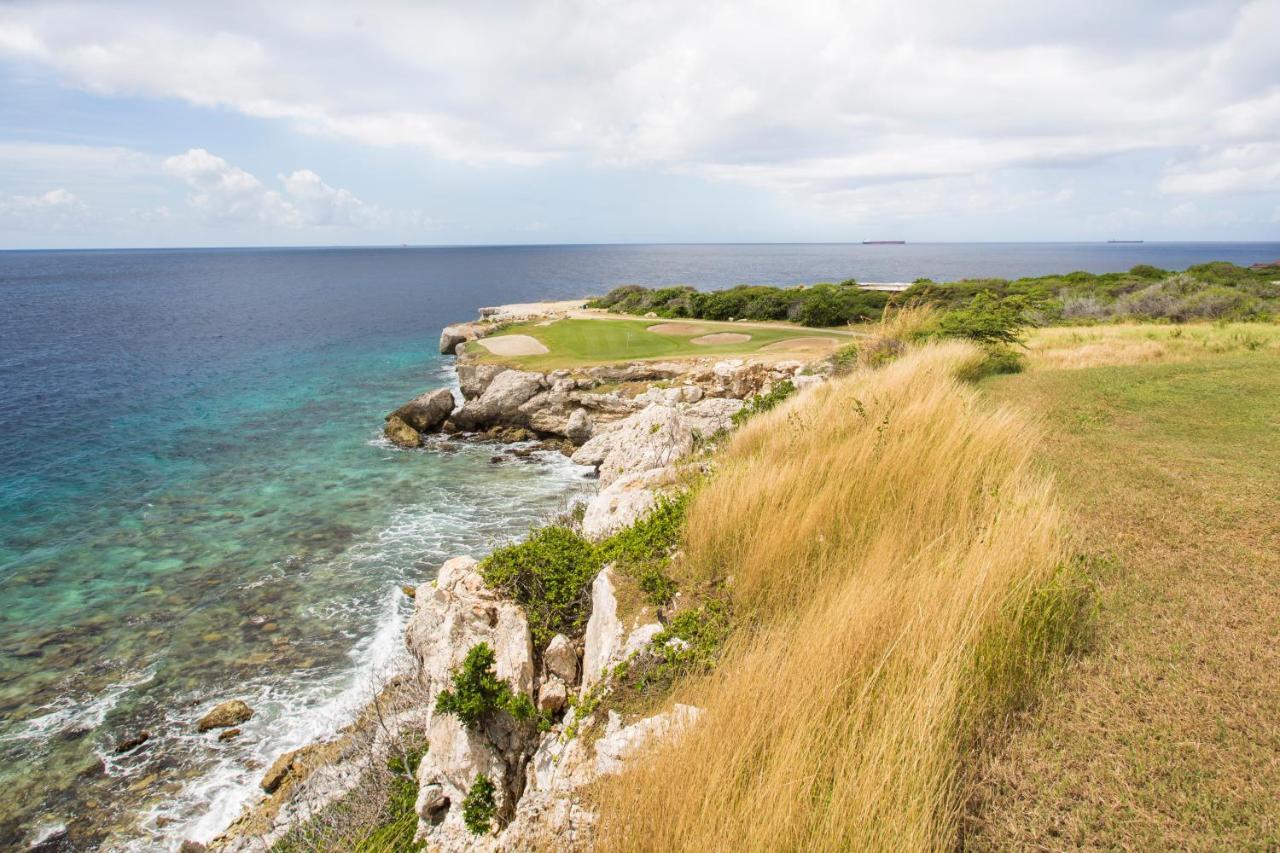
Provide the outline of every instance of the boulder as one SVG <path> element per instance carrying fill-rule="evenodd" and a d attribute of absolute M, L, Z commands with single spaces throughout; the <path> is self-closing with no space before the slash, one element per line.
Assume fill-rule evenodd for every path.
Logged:
<path fill-rule="evenodd" d="M 477 364 L 459 363 L 456 368 L 459 384 L 464 400 L 478 399 L 484 392 L 495 377 L 507 369 L 500 365 L 490 364 Z"/>
<path fill-rule="evenodd" d="M 396 417 L 419 433 L 437 430 L 449 416 L 455 407 L 455 401 L 452 391 L 445 387 L 424 393 L 395 411 L 387 418 Z"/>
<path fill-rule="evenodd" d="M 552 639 L 543 653 L 543 664 L 546 671 L 550 676 L 560 679 L 566 684 L 576 684 L 578 673 L 578 664 L 577 653 L 571 641 L 564 634 L 557 634 Z"/>
<path fill-rule="evenodd" d="M 384 429 L 384 436 L 396 446 L 407 448 L 416 448 L 421 446 L 422 440 L 420 433 L 396 415 L 390 415 L 387 420 Z"/>
<path fill-rule="evenodd" d="M 122 754 L 130 751 L 144 744 L 151 736 L 148 731 L 139 731 L 121 738 L 117 743 L 114 750 L 115 754 Z"/>
<path fill-rule="evenodd" d="M 238 728 L 231 728 L 223 731 L 218 735 L 217 740 L 220 742 L 224 742 L 237 738 L 242 732 L 242 730 Z"/>
<path fill-rule="evenodd" d="M 591 419 L 583 409 L 575 409 L 569 417 L 562 434 L 576 445 L 582 445 L 590 438 L 594 430 L 594 424 Z"/>
<path fill-rule="evenodd" d="M 621 647 L 623 630 L 617 611 L 617 600 L 612 577 L 612 566 L 606 566 L 594 579 L 591 591 L 592 611 L 586 627 L 584 651 L 582 665 L 582 696 L 586 694 L 602 677 Z"/>
<path fill-rule="evenodd" d="M 253 716 L 254 712 L 249 705 L 241 700 L 229 700 L 216 706 L 204 715 L 197 723 L 197 730 L 202 733 L 215 728 L 226 728 L 238 725 L 247 721 Z"/>
<path fill-rule="evenodd" d="M 554 713 L 563 708 L 567 701 L 568 691 L 564 682 L 557 678 L 552 677 L 543 682 L 538 693 L 537 708 L 545 713 Z"/>

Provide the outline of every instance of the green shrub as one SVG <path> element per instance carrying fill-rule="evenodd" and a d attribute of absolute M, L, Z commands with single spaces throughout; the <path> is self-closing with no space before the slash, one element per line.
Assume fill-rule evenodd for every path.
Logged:
<path fill-rule="evenodd" d="M 984 345 L 1011 344 L 1021 343 L 1022 337 L 1022 328 L 1026 325 L 1024 301 L 1014 298 L 1001 299 L 989 292 L 981 292 L 974 296 L 967 307 L 952 310 L 942 315 L 938 321 L 938 333 L 943 337 L 965 338 Z"/>
<path fill-rule="evenodd" d="M 717 599 L 710 599 L 700 606 L 677 613 L 651 642 L 650 648 L 656 660 L 638 673 L 635 686 L 642 692 L 654 689 L 665 689 L 677 679 L 686 675 L 708 672 L 714 667 L 730 631 L 731 620 L 728 605 Z"/>
<path fill-rule="evenodd" d="M 471 647 L 463 662 L 451 675 L 452 688 L 442 691 L 437 697 L 436 712 L 456 715 L 467 728 L 474 728 L 488 715 L 501 711 L 507 713 L 520 723 L 538 719 L 538 712 L 527 695 L 515 693 L 507 683 L 497 678 L 494 669 L 495 656 L 491 647 L 483 642 Z"/>
<path fill-rule="evenodd" d="M 783 380 L 773 386 L 768 393 L 754 396 L 737 412 L 733 415 L 731 420 L 735 426 L 740 426 L 754 415 L 771 410 L 795 393 L 797 387 L 789 380 Z"/>
<path fill-rule="evenodd" d="M 562 525 L 550 525 L 534 531 L 525 541 L 496 550 L 480 564 L 480 572 L 489 586 L 513 599 L 525 609 L 536 648 L 541 649 L 559 632 L 574 636 L 581 631 L 589 615 L 590 585 L 602 566 L 601 555 L 596 547 L 570 528 Z"/>
<path fill-rule="evenodd" d="M 488 776 L 481 772 L 476 778 L 463 801 L 463 819 L 469 831 L 475 835 L 485 835 L 490 831 L 493 819 L 496 815 L 495 786 Z"/>
<path fill-rule="evenodd" d="M 836 375 L 845 375 L 851 372 L 857 367 L 859 359 L 859 344 L 852 343 L 843 346 L 830 356 L 830 362 Z"/>
<path fill-rule="evenodd" d="M 678 589 L 677 583 L 663 571 L 661 564 L 651 563 L 638 570 L 636 574 L 640 588 L 649 604 L 655 607 L 663 607 L 670 603 Z"/>
<path fill-rule="evenodd" d="M 685 492 L 672 496 L 660 495 L 652 508 L 633 524 L 618 531 L 598 545 L 600 563 L 613 562 L 620 565 L 639 564 L 663 557 L 678 544 L 682 532 L 685 515 L 689 500 L 689 492 Z"/>

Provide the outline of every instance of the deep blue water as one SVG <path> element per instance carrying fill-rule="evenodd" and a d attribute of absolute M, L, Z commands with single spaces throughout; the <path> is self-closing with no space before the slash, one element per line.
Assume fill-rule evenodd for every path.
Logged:
<path fill-rule="evenodd" d="M 622 283 L 718 285 L 836 280 L 891 281 L 1119 270 L 1142 262 L 1173 269 L 1216 259 L 1247 263 L 1280 259 L 1280 244 L 1146 244 L 739 245 L 42 252 L 0 252 L 0 787 L 0 848 L 17 844 L 42 828 L 65 823 L 79 844 L 147 845 L 215 832 L 250 793 L 265 761 L 340 722 L 368 695 L 378 671 L 394 665 L 407 606 L 398 585 L 428 579 L 442 560 L 455 553 L 479 553 L 557 510 L 587 485 L 582 471 L 554 454 L 494 466 L 491 449 L 466 446 L 395 452 L 377 439 L 382 415 L 416 392 L 451 381 L 449 361 L 434 354 L 441 325 L 473 316 L 480 305 L 600 293 Z M 260 712 L 229 745 L 193 733 L 192 722 L 209 704 L 235 695 L 247 698 Z M 121 759 L 111 753 L 116 737 L 142 727 L 153 735 L 146 747 Z"/>

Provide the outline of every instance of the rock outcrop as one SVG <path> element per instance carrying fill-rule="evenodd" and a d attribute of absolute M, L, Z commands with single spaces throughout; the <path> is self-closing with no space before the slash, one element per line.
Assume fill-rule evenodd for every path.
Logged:
<path fill-rule="evenodd" d="M 397 409 L 387 419 L 398 418 L 405 424 L 420 433 L 437 430 L 451 414 L 456 404 L 452 391 L 446 388 L 440 388 L 425 393 Z"/>

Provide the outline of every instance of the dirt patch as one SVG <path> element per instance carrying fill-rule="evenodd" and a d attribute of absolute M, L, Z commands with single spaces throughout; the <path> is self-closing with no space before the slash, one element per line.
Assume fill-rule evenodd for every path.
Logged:
<path fill-rule="evenodd" d="M 550 351 L 539 340 L 527 335 L 504 335 L 496 337 L 481 339 L 476 342 L 493 354 L 503 356 L 525 356 L 546 354 Z"/>
<path fill-rule="evenodd" d="M 743 343 L 747 342 L 751 340 L 751 335 L 740 333 L 714 333 L 691 339 L 690 343 L 701 345 L 717 345 Z"/>
<path fill-rule="evenodd" d="M 835 350 L 841 344 L 837 338 L 811 336 L 813 337 L 798 337 L 774 342 L 761 347 L 761 352 L 781 352 L 803 354 L 824 354 Z"/>
<path fill-rule="evenodd" d="M 706 334 L 711 331 L 711 327 L 690 323 L 668 322 L 654 325 L 647 327 L 647 331 L 658 334 L 670 336 L 689 337 Z"/>

